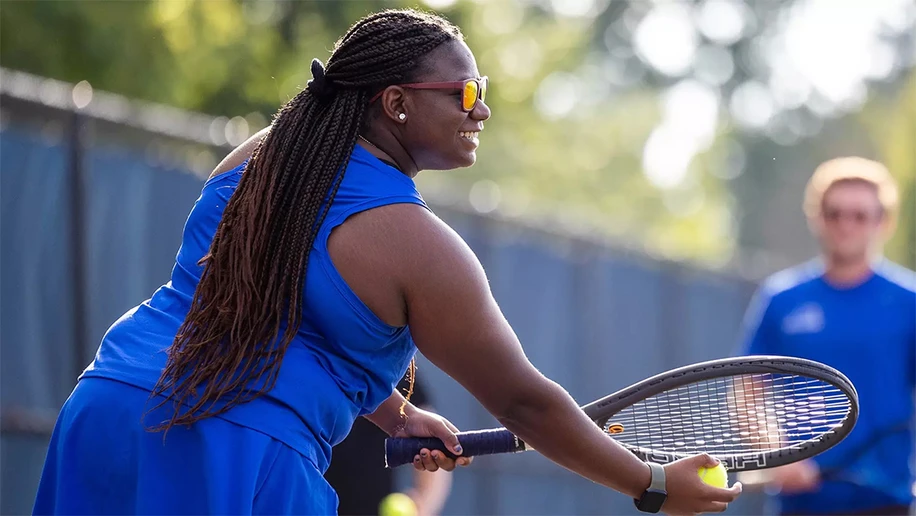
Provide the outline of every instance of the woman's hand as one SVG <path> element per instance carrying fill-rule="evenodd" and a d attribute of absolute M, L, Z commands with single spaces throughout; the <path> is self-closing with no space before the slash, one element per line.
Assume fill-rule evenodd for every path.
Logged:
<path fill-rule="evenodd" d="M 455 426 L 442 416 L 409 405 L 405 410 L 407 417 L 405 423 L 393 433 L 391 437 L 434 437 L 440 439 L 454 455 L 461 455 L 462 450 L 455 434 L 459 431 Z M 460 457 L 456 460 L 437 450 L 431 450 L 423 448 L 413 461 L 413 465 L 416 470 L 436 471 L 440 469 L 451 471 L 455 469 L 456 465 L 467 466 L 471 464 L 472 458 Z"/>
<path fill-rule="evenodd" d="M 726 510 L 729 502 L 734 501 L 742 491 L 742 486 L 739 482 L 729 488 L 724 489 L 711 486 L 703 482 L 698 475 L 699 467 L 713 467 L 719 462 L 707 454 L 702 454 L 673 462 L 665 466 L 668 498 L 662 508 L 662 512 L 671 515 L 692 515 L 706 513 L 722 512 Z"/>

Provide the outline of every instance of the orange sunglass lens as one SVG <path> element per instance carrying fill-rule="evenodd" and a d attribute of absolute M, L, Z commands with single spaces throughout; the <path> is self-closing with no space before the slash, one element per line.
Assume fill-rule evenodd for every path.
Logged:
<path fill-rule="evenodd" d="M 478 84 L 474 81 L 468 81 L 464 87 L 462 98 L 462 102 L 464 110 L 469 111 L 473 109 L 476 103 L 478 96 Z"/>

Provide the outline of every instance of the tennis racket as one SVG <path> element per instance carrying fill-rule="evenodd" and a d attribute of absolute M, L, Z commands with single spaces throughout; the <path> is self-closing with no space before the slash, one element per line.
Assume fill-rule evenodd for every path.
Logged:
<path fill-rule="evenodd" d="M 623 446 L 643 460 L 663 464 L 701 453 L 710 453 L 732 471 L 749 471 L 780 466 L 813 456 L 835 446 L 851 431 L 858 417 L 858 396 L 852 384 L 840 371 L 814 361 L 780 356 L 751 356 L 708 361 L 671 370 L 647 379 L 581 407 L 585 414 Z M 464 457 L 521 452 L 533 449 L 505 428 L 457 433 Z M 391 438 L 386 441 L 386 465 L 391 468 L 410 463 L 421 449 L 438 450 L 455 459 L 440 439 L 432 438 Z"/>

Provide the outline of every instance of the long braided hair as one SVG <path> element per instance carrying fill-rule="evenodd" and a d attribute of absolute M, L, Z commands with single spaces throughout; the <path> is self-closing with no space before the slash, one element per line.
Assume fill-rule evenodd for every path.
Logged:
<path fill-rule="evenodd" d="M 413 10 L 388 10 L 366 17 L 353 25 L 335 46 L 325 68 L 317 59 L 312 62 L 313 81 L 279 110 L 271 128 L 249 160 L 237 188 L 227 204 L 208 253 L 200 260 L 203 270 L 188 313 L 168 351 L 167 363 L 152 394 L 171 398 L 175 407 L 172 417 L 154 429 L 168 431 L 173 425 L 189 425 L 251 400 L 272 389 L 278 377 L 280 363 L 301 322 L 304 284 L 309 252 L 343 178 L 343 174 L 359 134 L 368 120 L 370 96 L 390 85 L 414 80 L 423 57 L 445 42 L 464 39 L 459 29 L 440 17 Z M 415 366 L 411 363 L 411 392 Z"/>

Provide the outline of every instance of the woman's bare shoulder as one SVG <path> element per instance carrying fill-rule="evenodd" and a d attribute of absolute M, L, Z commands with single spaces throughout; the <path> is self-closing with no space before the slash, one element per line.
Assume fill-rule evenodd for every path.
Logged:
<path fill-rule="evenodd" d="M 250 137 L 243 143 L 230 152 L 218 165 L 213 171 L 210 176 L 211 178 L 226 172 L 235 168 L 251 157 L 261 140 L 268 134 L 270 127 L 268 126 Z"/>

